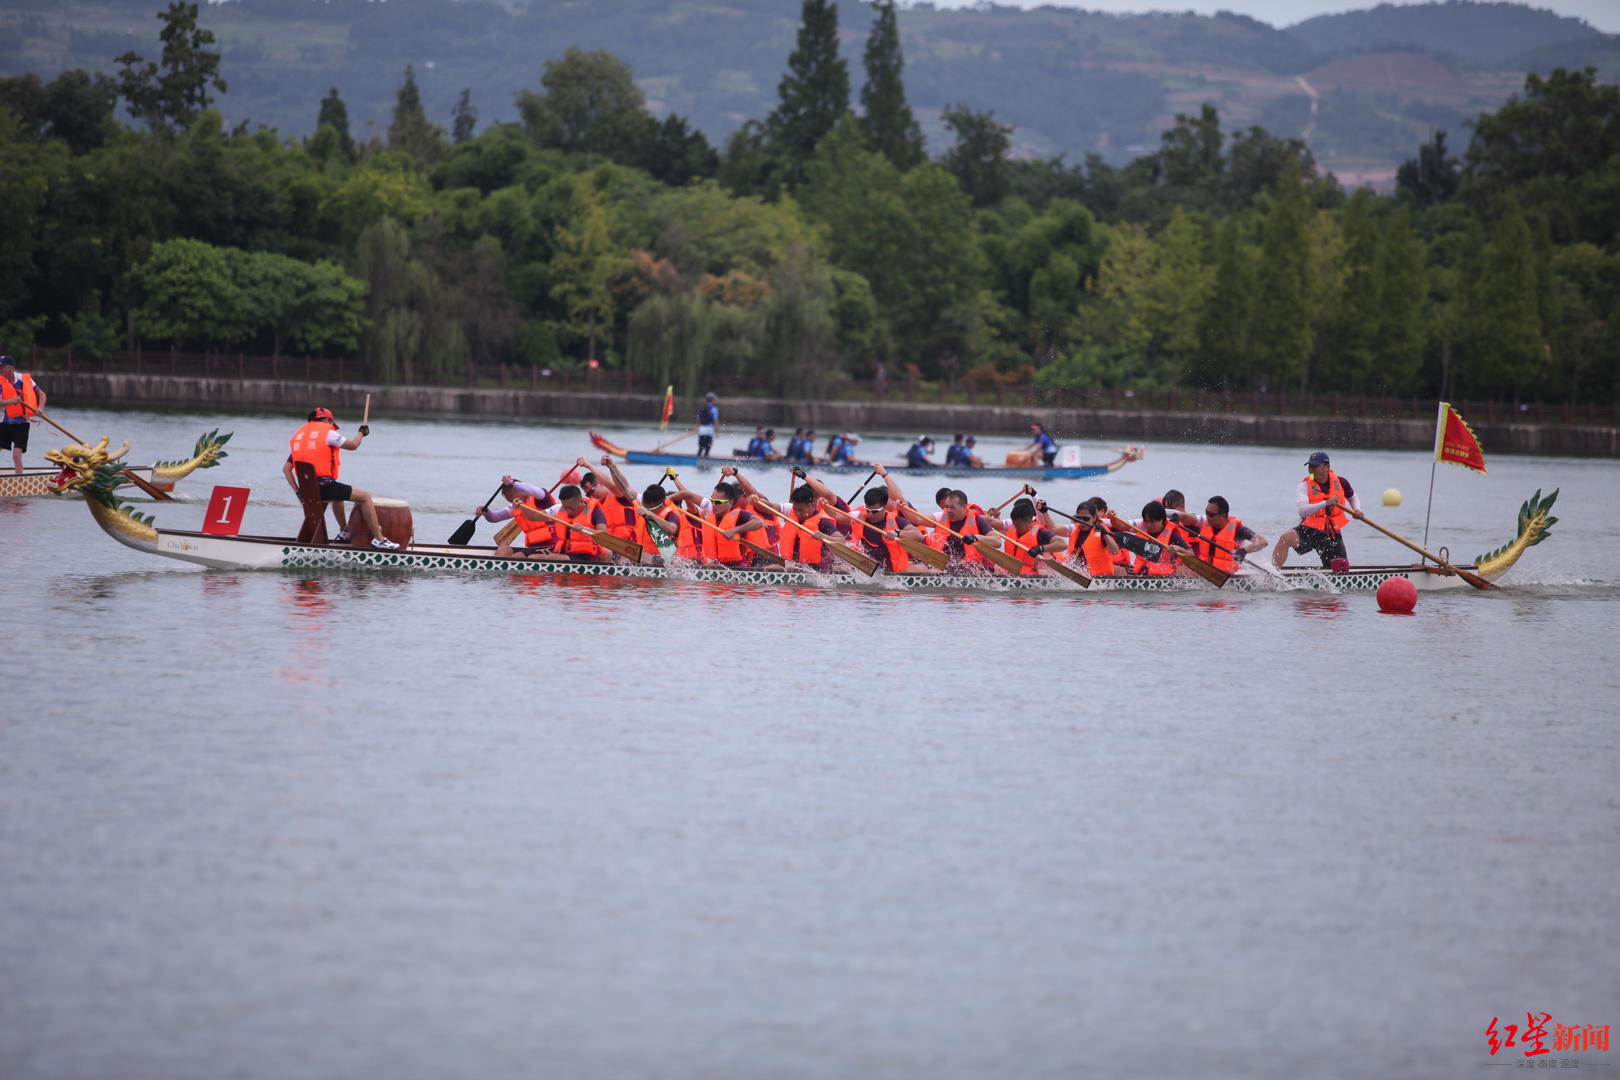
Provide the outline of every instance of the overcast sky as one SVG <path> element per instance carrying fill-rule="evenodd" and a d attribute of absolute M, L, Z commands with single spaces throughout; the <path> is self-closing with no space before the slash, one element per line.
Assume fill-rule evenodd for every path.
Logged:
<path fill-rule="evenodd" d="M 1049 3 L 1054 5 L 1120 13 L 1137 13 L 1151 10 L 1188 11 L 1211 15 L 1220 10 L 1227 10 L 1246 15 L 1282 28 L 1320 14 L 1376 7 L 1378 2 L 1346 2 L 1342 0 L 1172 0 L 1160 3 L 1149 0 L 999 0 L 1029 7 Z M 1606 33 L 1620 33 L 1620 0 L 1554 0 L 1526 5 L 1551 10 L 1559 14 L 1583 19 L 1595 28 Z M 933 0 L 939 7 L 972 6 L 973 0 Z"/>

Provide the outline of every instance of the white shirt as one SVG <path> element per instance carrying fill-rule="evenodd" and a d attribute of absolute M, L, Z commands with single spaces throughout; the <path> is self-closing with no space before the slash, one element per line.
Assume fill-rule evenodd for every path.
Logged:
<path fill-rule="evenodd" d="M 1302 521 L 1325 509 L 1326 501 L 1314 503 L 1310 501 L 1310 480 L 1301 480 L 1296 492 L 1296 507 Z M 1354 492 L 1352 488 L 1349 498 L 1349 506 L 1358 512 L 1361 510 L 1358 496 Z M 1340 483 L 1345 484 L 1344 478 L 1340 477 Z"/>

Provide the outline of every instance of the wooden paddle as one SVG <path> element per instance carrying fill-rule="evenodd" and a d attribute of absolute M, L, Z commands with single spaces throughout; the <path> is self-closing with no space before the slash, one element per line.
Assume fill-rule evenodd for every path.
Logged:
<path fill-rule="evenodd" d="M 121 469 L 121 475 L 146 494 L 157 501 L 175 501 L 172 495 L 156 487 L 134 473 L 130 468 Z M 64 435 L 81 445 L 87 446 L 91 445 L 36 408 L 33 414 L 51 425 Z"/>
<path fill-rule="evenodd" d="M 509 544 L 513 540 L 517 538 L 522 532 L 521 523 L 514 518 L 495 533 L 494 540 L 498 546 Z"/>
<path fill-rule="evenodd" d="M 1043 554 L 1039 556 L 1031 549 L 1019 544 L 1008 536 L 1007 543 L 1028 556 L 1084 588 L 1089 588 L 1092 582 L 1091 578 Z M 987 543 L 979 543 L 974 546 L 984 556 L 1009 573 L 1020 574 L 1024 565 L 1015 557 Z M 968 539 L 965 535 L 954 531 L 944 523 L 936 521 L 934 526 L 966 543 Z"/>
<path fill-rule="evenodd" d="M 460 546 L 466 545 L 473 538 L 479 514 L 464 521 L 455 531 L 447 542 L 451 545 Z M 505 486 L 503 483 L 494 492 L 486 502 L 482 509 L 487 511 L 494 499 L 500 495 Z"/>
<path fill-rule="evenodd" d="M 371 400 L 371 394 L 368 393 L 365 398 L 362 421 L 360 427 L 362 429 L 361 433 L 363 436 L 369 433 L 369 428 L 368 424 L 369 418 L 369 411 Z"/>
<path fill-rule="evenodd" d="M 880 564 L 875 559 L 821 533 L 811 530 L 794 518 L 792 514 L 785 514 L 776 508 L 767 506 L 780 520 L 826 545 L 835 556 L 868 577 L 873 576 Z"/>
<path fill-rule="evenodd" d="M 565 527 L 588 536 L 596 543 L 631 562 L 641 563 L 643 550 L 640 544 L 614 535 L 604 530 L 593 530 L 521 503 L 516 505 L 517 511 L 532 520 L 540 520 Z"/>
<path fill-rule="evenodd" d="M 866 488 L 877 474 L 875 468 L 855 492 L 845 501 L 853 506 L 856 500 Z"/>
<path fill-rule="evenodd" d="M 987 516 L 995 518 L 999 516 L 1003 509 L 1020 497 L 1025 495 L 1032 496 L 1036 495 L 1036 489 L 1026 484 L 1022 486 L 1019 491 L 988 512 Z"/>
<path fill-rule="evenodd" d="M 661 452 L 666 448 L 696 433 L 696 428 L 692 428 L 687 430 L 673 439 L 667 441 L 655 447 L 651 453 L 657 453 Z"/>
<path fill-rule="evenodd" d="M 778 566 L 786 566 L 786 559 L 777 553 L 740 537 L 732 537 L 733 541 L 752 551 L 757 555 Z M 716 533 L 723 532 L 719 528 L 700 516 L 692 513 L 679 505 L 671 503 L 674 509 L 701 528 L 707 528 Z"/>
<path fill-rule="evenodd" d="M 938 571 L 946 570 L 948 563 L 948 558 L 945 553 L 931 547 L 925 543 L 905 536 L 897 536 L 895 542 L 913 557 Z M 824 507 L 830 512 L 848 520 L 857 528 L 869 528 L 883 531 L 880 526 L 862 520 L 831 505 Z"/>
<path fill-rule="evenodd" d="M 1195 556 L 1172 551 L 1180 561 L 1195 573 L 1218 588 L 1223 588 L 1232 573 L 1220 569 L 1208 562 Z M 1135 535 L 1154 543 L 1169 545 L 1164 541 L 1159 540 L 1132 526 L 1129 522 L 1110 511 L 1116 526 Z"/>
<path fill-rule="evenodd" d="M 1501 588 L 1476 573 L 1459 568 L 1427 550 L 1369 519 L 1359 511 L 1345 507 L 1346 512 L 1356 519 L 1371 527 L 1410 549 L 1435 561 L 1438 565 L 1454 574 L 1476 589 L 1487 590 Z"/>

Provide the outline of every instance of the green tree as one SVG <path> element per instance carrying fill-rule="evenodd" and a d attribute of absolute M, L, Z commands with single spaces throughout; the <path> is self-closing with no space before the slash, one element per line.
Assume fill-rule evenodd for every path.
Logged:
<path fill-rule="evenodd" d="M 1376 273 L 1379 293 L 1376 343 L 1378 386 L 1389 393 L 1401 393 L 1413 389 L 1421 366 L 1424 343 L 1428 292 L 1424 246 L 1413 230 L 1411 211 L 1406 201 L 1400 200 L 1384 226 Z"/>
<path fill-rule="evenodd" d="M 624 256 L 612 243 L 608 210 L 587 176 L 573 179 L 574 208 L 569 225 L 557 236 L 557 252 L 552 261 L 553 281 L 552 292 L 567 314 L 564 329 L 587 342 L 587 360 L 598 360 L 598 343 L 604 335 L 611 335 L 615 310 L 612 284 L 625 268 Z"/>
<path fill-rule="evenodd" d="M 794 50 L 788 58 L 788 71 L 778 85 L 779 103 L 764 123 L 773 155 L 781 161 L 785 177 L 791 185 L 802 181 L 805 167 L 821 141 L 849 111 L 850 86 L 846 62 L 838 56 L 837 7 L 831 0 L 803 0 L 801 25 Z"/>
<path fill-rule="evenodd" d="M 1304 386 L 1313 343 L 1312 270 L 1310 240 L 1310 213 L 1297 160 L 1291 157 L 1284 162 L 1275 197 L 1262 223 L 1263 257 L 1259 271 L 1258 296 L 1252 339 L 1258 375 L 1277 383 L 1292 379 Z"/>
<path fill-rule="evenodd" d="M 147 61 L 132 50 L 116 58 L 122 69 L 119 75 L 119 91 L 134 117 L 146 121 L 153 130 L 185 127 L 211 103 L 210 87 L 224 94 L 228 86 L 219 73 L 221 54 L 207 48 L 216 41 L 212 31 L 197 28 L 199 5 L 176 0 L 157 16 L 164 24 L 160 37 L 163 47 L 161 62 Z"/>
<path fill-rule="evenodd" d="M 1397 191 L 1410 192 L 1419 210 L 1449 200 L 1459 188 L 1461 172 L 1459 160 L 1448 153 L 1446 146 L 1446 131 L 1436 129 L 1419 149 L 1418 157 L 1404 162 L 1397 171 Z"/>
<path fill-rule="evenodd" d="M 677 187 L 685 185 L 695 179 L 713 177 L 718 169 L 718 157 L 702 131 L 692 128 L 684 117 L 672 114 L 660 122 L 649 119 L 636 164 L 660 183 Z"/>
<path fill-rule="evenodd" d="M 1202 348 L 1193 368 L 1198 382 L 1205 386 L 1229 389 L 1249 385 L 1254 373 L 1251 345 L 1251 331 L 1257 299 L 1256 260 L 1253 251 L 1243 240 L 1241 225 L 1235 214 L 1222 219 L 1215 230 L 1211 260 L 1214 272 L 1212 287 L 1200 332 Z"/>
<path fill-rule="evenodd" d="M 345 158 L 352 161 L 355 155 L 355 145 L 351 135 L 348 113 L 346 106 L 337 89 L 334 85 L 321 100 L 317 122 L 317 131 L 322 127 L 329 127 L 335 132 Z"/>
<path fill-rule="evenodd" d="M 1321 336 L 1322 364 L 1315 381 L 1318 386 L 1364 393 L 1373 389 L 1379 362 L 1379 326 L 1383 299 L 1379 274 L 1380 241 L 1373 211 L 1376 198 L 1368 188 L 1356 190 L 1341 212 L 1339 226 L 1343 244 L 1337 302 L 1325 305 L 1328 331 Z"/>
<path fill-rule="evenodd" d="M 472 137 L 477 125 L 477 109 L 472 105 L 469 88 L 464 88 L 453 113 L 452 140 L 453 144 L 460 145 Z"/>
<path fill-rule="evenodd" d="M 975 112 L 963 104 L 946 107 L 942 115 L 945 125 L 953 131 L 956 140 L 943 162 L 976 207 L 987 207 L 999 202 L 1009 189 L 1010 173 L 1008 162 L 1011 128 L 996 121 L 991 112 Z"/>
<path fill-rule="evenodd" d="M 571 45 L 560 60 L 546 62 L 541 81 L 545 94 L 523 90 L 515 100 L 526 132 L 537 146 L 553 148 L 572 153 L 593 154 L 622 163 L 635 163 L 649 125 L 644 96 L 636 84 L 629 64 L 603 50 L 584 51 Z"/>
<path fill-rule="evenodd" d="M 1537 302 L 1531 231 L 1517 205 L 1510 198 L 1492 229 L 1487 243 L 1472 243 L 1464 256 L 1472 264 L 1459 270 L 1463 286 L 1461 319 L 1458 329 L 1456 378 L 1461 392 L 1503 398 L 1531 397 L 1548 371 Z"/>
<path fill-rule="evenodd" d="M 387 137 L 388 149 L 407 153 L 420 165 L 430 164 L 443 156 L 446 147 L 444 130 L 429 121 L 424 110 L 412 65 L 406 65 L 403 82 L 397 93 Z"/>
<path fill-rule="evenodd" d="M 1198 118 L 1177 113 L 1175 126 L 1162 135 L 1160 155 L 1165 182 L 1177 186 L 1215 190 L 1222 180 L 1225 161 L 1222 155 L 1223 138 L 1218 113 L 1213 105 L 1207 102 L 1202 105 Z"/>
<path fill-rule="evenodd" d="M 832 311 L 835 295 L 830 273 L 805 246 L 796 246 L 777 267 L 771 281 L 772 288 L 766 307 L 763 357 L 774 367 L 778 388 L 784 397 L 803 400 L 825 398 L 829 383 L 838 370 L 837 340 L 838 326 Z"/>
<path fill-rule="evenodd" d="M 130 281 L 139 299 L 134 313 L 140 333 L 148 338 L 168 341 L 177 345 L 182 342 L 231 343 L 242 339 L 252 331 L 244 316 L 242 295 L 234 281 L 226 251 L 196 240 L 174 239 L 155 244 L 148 258 L 130 270 Z"/>
<path fill-rule="evenodd" d="M 864 57 L 866 80 L 860 94 L 863 111 L 861 126 L 870 147 L 882 153 L 903 173 L 926 159 L 926 149 L 921 129 L 907 101 L 902 79 L 903 63 L 894 0 L 873 0 L 875 20 L 866 43 Z"/>

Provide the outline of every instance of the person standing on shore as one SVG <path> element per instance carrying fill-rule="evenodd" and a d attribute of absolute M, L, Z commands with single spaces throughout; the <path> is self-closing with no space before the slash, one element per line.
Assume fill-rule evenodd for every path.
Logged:
<path fill-rule="evenodd" d="M 705 395 L 704 404 L 699 408 L 696 419 L 698 438 L 698 456 L 703 457 L 711 456 L 713 442 L 716 435 L 719 421 L 719 411 L 716 396 L 712 391 Z"/>
<path fill-rule="evenodd" d="M 1301 481 L 1296 493 L 1296 508 L 1301 519 L 1298 526 L 1283 533 L 1273 551 L 1273 567 L 1283 566 L 1290 548 L 1300 555 L 1315 550 L 1323 568 L 1339 569 L 1348 568 L 1348 557 L 1341 532 L 1350 514 L 1359 516 L 1360 506 L 1352 486 L 1330 468 L 1330 457 L 1324 452 L 1314 452 L 1307 461 L 1308 475 Z"/>
<path fill-rule="evenodd" d="M 18 373 L 12 356 L 0 356 L 0 403 L 3 407 L 3 415 L 0 419 L 0 451 L 9 448 L 12 452 L 15 473 L 19 475 L 23 472 L 23 456 L 27 449 L 32 424 L 37 423 L 36 414 L 42 410 L 46 402 L 46 395 L 28 372 Z"/>

